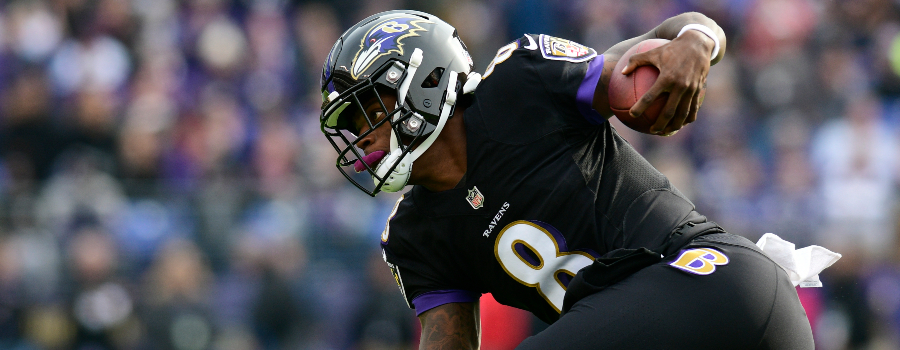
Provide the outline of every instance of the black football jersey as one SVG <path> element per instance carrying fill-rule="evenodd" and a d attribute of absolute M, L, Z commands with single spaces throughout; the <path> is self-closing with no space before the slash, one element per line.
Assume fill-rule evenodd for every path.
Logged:
<path fill-rule="evenodd" d="M 485 74 L 464 117 L 467 136 L 467 172 L 457 188 L 435 193 L 416 185 L 397 202 L 382 236 L 383 253 L 407 302 L 419 313 L 449 302 L 476 302 L 482 293 L 492 293 L 497 302 L 530 311 L 549 324 L 557 321 L 569 280 L 581 269 L 606 252 L 619 248 L 660 247 L 669 233 L 685 221 L 695 207 L 620 136 L 610 124 L 590 107 L 604 59 L 592 49 L 561 38 L 529 34 L 500 49 Z"/>

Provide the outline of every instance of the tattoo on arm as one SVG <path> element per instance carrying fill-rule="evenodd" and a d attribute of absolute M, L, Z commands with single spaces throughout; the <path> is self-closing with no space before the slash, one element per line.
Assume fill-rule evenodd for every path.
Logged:
<path fill-rule="evenodd" d="M 439 306 L 426 312 L 419 316 L 422 327 L 419 350 L 454 349 L 478 349 L 480 342 L 480 328 L 479 305 L 475 303 L 452 303 Z"/>

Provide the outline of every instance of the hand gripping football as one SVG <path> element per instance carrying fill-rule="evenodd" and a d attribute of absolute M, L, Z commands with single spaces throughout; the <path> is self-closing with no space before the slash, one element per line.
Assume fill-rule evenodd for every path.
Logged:
<path fill-rule="evenodd" d="M 627 126 L 637 131 L 648 133 L 650 128 L 655 122 L 667 102 L 669 93 L 661 93 L 654 102 L 638 117 L 634 118 L 629 115 L 629 109 L 652 87 L 659 75 L 659 70 L 651 65 L 640 66 L 627 75 L 620 74 L 633 54 L 649 51 L 671 41 L 664 39 L 649 39 L 636 44 L 624 53 L 616 65 L 609 83 L 608 95 L 610 108 L 620 121 Z M 705 88 L 701 93 L 701 102 L 705 92 Z"/>

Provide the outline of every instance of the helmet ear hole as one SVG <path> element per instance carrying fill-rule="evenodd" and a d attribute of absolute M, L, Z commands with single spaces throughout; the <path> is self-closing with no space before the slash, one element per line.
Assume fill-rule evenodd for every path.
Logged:
<path fill-rule="evenodd" d="M 437 67 L 426 77 L 421 86 L 423 88 L 433 88 L 438 86 L 440 82 L 442 76 L 445 69 L 440 67 Z"/>

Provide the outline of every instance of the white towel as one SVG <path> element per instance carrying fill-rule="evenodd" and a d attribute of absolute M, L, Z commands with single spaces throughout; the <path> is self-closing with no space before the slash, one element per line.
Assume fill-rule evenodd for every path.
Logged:
<path fill-rule="evenodd" d="M 822 285 L 818 275 L 821 271 L 835 263 L 842 255 L 816 245 L 809 246 L 795 251 L 795 245 L 771 233 L 766 233 L 759 240 L 756 245 L 789 274 L 790 279 L 794 286 L 799 286 L 803 288 L 812 287 L 821 287 Z"/>

